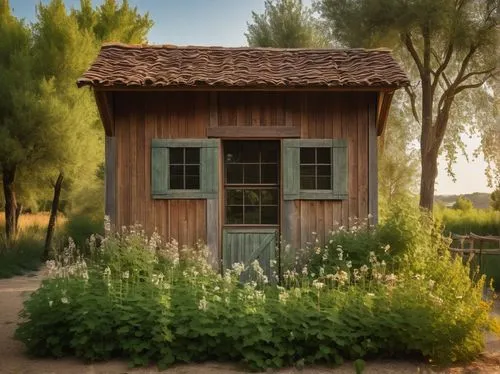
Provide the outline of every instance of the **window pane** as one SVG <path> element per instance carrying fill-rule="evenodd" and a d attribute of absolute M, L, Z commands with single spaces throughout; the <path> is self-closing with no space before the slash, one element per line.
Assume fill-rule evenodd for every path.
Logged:
<path fill-rule="evenodd" d="M 184 166 L 182 165 L 171 165 L 170 168 L 170 175 L 175 176 L 183 176 L 184 174 Z"/>
<path fill-rule="evenodd" d="M 318 176 L 317 179 L 317 189 L 331 190 L 331 179 L 330 177 Z"/>
<path fill-rule="evenodd" d="M 170 161 L 169 159 L 170 164 L 183 164 L 184 162 L 184 148 L 170 148 L 169 151 L 169 155 Z"/>
<path fill-rule="evenodd" d="M 278 222 L 278 207 L 276 206 L 263 206 L 261 209 L 261 224 L 277 224 Z"/>
<path fill-rule="evenodd" d="M 331 162 L 331 149 L 329 148 L 317 148 L 317 163 L 319 164 L 323 163 L 324 164 L 330 164 Z"/>
<path fill-rule="evenodd" d="M 301 148 L 300 151 L 300 163 L 303 164 L 314 164 L 315 162 L 315 148 Z"/>
<path fill-rule="evenodd" d="M 246 189 L 248 190 L 244 190 L 244 205 L 259 205 L 260 201 L 260 191 L 258 190 L 250 190 Z"/>
<path fill-rule="evenodd" d="M 251 184 L 256 183 L 260 183 L 260 179 L 259 164 L 249 164 L 243 166 L 244 168 L 244 183 L 248 183 Z"/>
<path fill-rule="evenodd" d="M 301 165 L 300 168 L 300 175 L 303 176 L 315 176 L 316 172 L 316 166 L 312 165 Z"/>
<path fill-rule="evenodd" d="M 241 162 L 248 163 L 259 162 L 259 142 L 255 141 L 243 141 L 245 142 L 240 142 L 241 150 Z"/>
<path fill-rule="evenodd" d="M 186 158 L 186 164 L 199 164 L 200 162 L 200 149 L 198 148 L 186 148 L 185 154 Z"/>
<path fill-rule="evenodd" d="M 267 162 L 276 163 L 278 162 L 278 158 L 279 150 L 278 143 L 272 142 L 261 142 L 261 162 Z"/>
<path fill-rule="evenodd" d="M 245 214 L 244 219 L 244 223 L 247 224 L 259 224 L 260 219 L 259 214 L 259 207 L 257 206 L 245 206 L 244 209 Z"/>
<path fill-rule="evenodd" d="M 170 175 L 170 189 L 184 189 L 184 183 L 183 176 Z"/>
<path fill-rule="evenodd" d="M 278 168 L 277 164 L 262 164 L 261 167 L 261 183 L 267 183 L 278 184 L 279 175 L 278 174 Z"/>
<path fill-rule="evenodd" d="M 199 177 L 200 175 L 200 166 L 198 165 L 187 165 L 185 168 L 186 177 L 187 176 L 194 176 Z"/>
<path fill-rule="evenodd" d="M 329 165 L 318 165 L 317 168 L 317 172 L 318 176 L 328 176 L 328 178 L 331 174 L 331 166 Z"/>
<path fill-rule="evenodd" d="M 239 162 L 241 161 L 241 148 L 239 144 L 241 142 L 229 142 L 224 145 L 224 158 L 226 163 L 230 163 Z"/>
<path fill-rule="evenodd" d="M 228 189 L 227 192 L 227 200 L 226 204 L 229 205 L 243 205 L 243 190 L 237 189 Z"/>
<path fill-rule="evenodd" d="M 278 205 L 278 190 L 276 189 L 266 189 L 260 191 L 261 193 L 261 204 L 266 205 Z"/>
<path fill-rule="evenodd" d="M 185 181 L 186 179 L 186 184 L 185 188 L 188 189 L 200 189 L 200 181 L 199 176 L 186 176 Z"/>
<path fill-rule="evenodd" d="M 300 181 L 300 188 L 303 190 L 308 190 L 315 189 L 315 177 L 313 176 L 302 176 L 301 174 Z"/>
<path fill-rule="evenodd" d="M 243 224 L 243 207 L 241 206 L 228 206 L 226 209 L 226 222 L 229 224 Z"/>
<path fill-rule="evenodd" d="M 235 165 L 227 165 L 226 168 L 226 183 L 231 184 L 239 184 L 243 183 L 243 166 L 238 164 L 233 164 Z"/>

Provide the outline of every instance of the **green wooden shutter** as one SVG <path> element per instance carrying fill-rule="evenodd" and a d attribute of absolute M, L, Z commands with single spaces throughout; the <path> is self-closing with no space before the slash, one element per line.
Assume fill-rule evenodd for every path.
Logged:
<path fill-rule="evenodd" d="M 347 141 L 343 139 L 284 139 L 282 145 L 283 195 L 285 200 L 334 200 L 347 199 L 348 195 L 348 176 L 347 153 Z M 300 190 L 300 148 L 304 147 L 326 147 L 331 149 L 332 163 L 332 186 L 331 190 Z"/>
<path fill-rule="evenodd" d="M 151 147 L 151 185 L 152 197 L 155 199 L 209 199 L 217 197 L 218 192 L 219 168 L 219 147 L 220 141 L 217 139 L 153 139 Z M 169 189 L 169 148 L 179 148 L 177 147 L 200 148 L 200 190 L 173 190 Z"/>
<path fill-rule="evenodd" d="M 277 230 L 268 228 L 228 228 L 223 230 L 223 263 L 224 269 L 231 269 L 234 263 L 242 263 L 248 268 L 253 261 L 257 260 L 267 276 L 270 282 L 272 279 L 272 269 L 270 265 L 271 260 L 275 259 L 276 246 L 277 240 Z M 246 271 L 241 277 L 241 281 L 254 279 L 252 271 Z"/>
<path fill-rule="evenodd" d="M 348 163 L 347 165 L 348 154 L 347 141 L 344 139 L 334 139 L 332 142 L 332 158 L 333 196 L 334 199 L 348 199 Z"/>
<path fill-rule="evenodd" d="M 282 153 L 283 195 L 284 200 L 295 200 L 300 198 L 300 140 L 296 139 L 284 139 L 282 142 Z"/>

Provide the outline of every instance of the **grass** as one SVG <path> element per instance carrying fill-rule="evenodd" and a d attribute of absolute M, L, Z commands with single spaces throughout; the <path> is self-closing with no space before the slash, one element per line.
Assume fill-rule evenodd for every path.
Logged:
<path fill-rule="evenodd" d="M 21 215 L 19 221 L 19 232 L 17 237 L 14 242 L 8 245 L 5 239 L 5 218 L 3 212 L 0 216 L 0 278 L 8 278 L 36 271 L 40 268 L 46 230 L 49 218 L 49 212 Z M 62 227 L 66 221 L 65 216 L 59 216 L 56 225 Z"/>

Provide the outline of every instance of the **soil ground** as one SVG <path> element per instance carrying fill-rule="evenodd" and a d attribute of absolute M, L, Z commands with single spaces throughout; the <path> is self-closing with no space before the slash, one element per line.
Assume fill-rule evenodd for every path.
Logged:
<path fill-rule="evenodd" d="M 116 361 L 87 365 L 75 359 L 32 359 L 26 356 L 21 343 L 12 339 L 18 319 L 18 314 L 22 307 L 23 300 L 38 287 L 42 278 L 42 274 L 38 273 L 30 276 L 15 277 L 10 279 L 0 280 L 0 373 L 19 374 L 114 374 L 137 373 L 158 373 L 157 368 L 129 369 L 126 363 L 121 361 Z M 487 347 L 485 353 L 476 361 L 466 366 L 454 367 L 443 369 L 433 368 L 423 362 L 397 361 L 375 361 L 367 362 L 365 374 L 391 373 L 395 374 L 426 373 L 437 372 L 454 374 L 463 373 L 500 373 L 500 338 L 493 336 L 486 336 Z M 216 374 L 242 373 L 246 372 L 236 365 L 213 363 L 190 365 L 178 365 L 163 372 L 170 374 Z M 355 372 L 352 363 L 347 363 L 334 369 L 323 367 L 309 367 L 301 371 L 294 368 L 279 370 L 281 374 L 289 373 L 318 374 L 334 373 L 338 374 Z M 495 313 L 500 314 L 500 304 L 496 304 Z"/>

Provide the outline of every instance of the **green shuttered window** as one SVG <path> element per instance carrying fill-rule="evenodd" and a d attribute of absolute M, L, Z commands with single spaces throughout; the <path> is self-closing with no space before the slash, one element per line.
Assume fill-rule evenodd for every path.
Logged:
<path fill-rule="evenodd" d="M 282 148 L 283 172 L 283 192 L 284 200 L 342 200 L 348 198 L 347 140 L 343 139 L 284 139 Z"/>
<path fill-rule="evenodd" d="M 216 198 L 218 193 L 218 175 L 219 139 L 153 139 L 151 150 L 151 182 L 152 198 L 157 199 L 209 199 Z"/>

